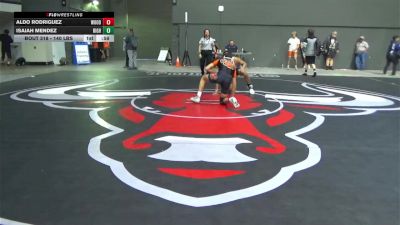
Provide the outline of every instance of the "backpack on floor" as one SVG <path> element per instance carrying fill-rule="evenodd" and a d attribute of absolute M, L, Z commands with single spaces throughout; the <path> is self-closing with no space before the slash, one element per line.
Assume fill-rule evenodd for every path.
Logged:
<path fill-rule="evenodd" d="M 61 57 L 59 61 L 60 65 L 67 65 L 67 63 L 68 63 L 66 58 L 65 57 Z"/>
<path fill-rule="evenodd" d="M 23 57 L 21 57 L 17 59 L 15 63 L 16 66 L 21 66 L 25 65 L 26 61 Z"/>

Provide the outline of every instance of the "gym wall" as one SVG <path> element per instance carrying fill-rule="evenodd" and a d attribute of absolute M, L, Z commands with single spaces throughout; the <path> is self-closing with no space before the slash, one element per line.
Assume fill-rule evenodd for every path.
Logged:
<path fill-rule="evenodd" d="M 263 66 L 280 67 L 286 65 L 287 55 L 287 42 L 291 31 L 297 31 L 299 37 L 304 37 L 308 28 L 315 28 L 317 37 L 322 41 L 326 39 L 332 31 L 337 30 L 341 50 L 336 60 L 336 68 L 351 68 L 355 41 L 360 35 L 364 35 L 370 45 L 368 69 L 381 69 L 385 61 L 385 51 L 392 36 L 400 33 L 400 4 L 398 0 L 344 0 L 330 1 L 300 0 L 296 1 L 288 0 L 221 0 L 217 1 L 207 0 L 200 1 L 192 0 L 178 0 L 177 5 L 173 6 L 172 15 L 173 27 L 172 31 L 174 55 L 178 52 L 182 58 L 185 45 L 185 26 L 184 15 L 185 11 L 189 13 L 188 34 L 188 49 L 192 63 L 197 65 L 199 63 L 197 51 L 198 43 L 204 28 L 210 28 L 212 36 L 217 39 L 219 45 L 223 47 L 231 39 L 235 40 L 239 47 L 252 52 L 253 56 L 248 59 L 251 66 Z M 217 10 L 218 5 L 223 5 L 225 9 L 221 14 Z"/>
<path fill-rule="evenodd" d="M 122 42 L 123 38 L 127 33 L 126 26 L 126 15 L 128 12 L 128 27 L 134 29 L 135 35 L 138 35 L 139 41 L 138 58 L 145 59 L 156 59 L 159 53 L 160 47 L 170 47 L 171 43 L 171 32 L 172 28 L 171 21 L 172 10 L 171 5 L 171 1 L 167 0 L 160 1 L 158 0 L 148 0 L 144 1 L 134 0 L 114 0 L 110 6 L 109 10 L 114 12 L 116 24 L 119 28 L 116 27 L 115 32 L 115 40 L 112 51 L 113 55 L 119 57 L 125 57 L 125 54 L 122 50 Z"/>

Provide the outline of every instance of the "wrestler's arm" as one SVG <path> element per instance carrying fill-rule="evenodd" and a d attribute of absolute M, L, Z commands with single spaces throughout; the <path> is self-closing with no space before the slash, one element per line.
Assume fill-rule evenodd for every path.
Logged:
<path fill-rule="evenodd" d="M 241 68 L 246 69 L 247 67 L 247 63 L 245 61 L 238 57 L 233 57 L 234 61 L 236 65 L 239 64 L 241 65 Z"/>
<path fill-rule="evenodd" d="M 218 64 L 219 60 L 216 60 L 206 66 L 205 69 L 207 73 L 211 73 L 213 72 L 212 69 L 216 67 Z"/>
<path fill-rule="evenodd" d="M 237 86 L 237 81 L 236 77 L 238 76 L 235 75 L 232 79 L 232 85 L 231 92 L 231 96 L 234 96 L 236 92 Z"/>
<path fill-rule="evenodd" d="M 199 43 L 198 50 L 199 58 L 201 58 L 202 57 L 201 52 L 201 43 Z"/>

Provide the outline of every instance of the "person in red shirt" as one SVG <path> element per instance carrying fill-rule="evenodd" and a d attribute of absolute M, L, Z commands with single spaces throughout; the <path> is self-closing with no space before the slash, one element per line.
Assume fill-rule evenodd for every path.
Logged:
<path fill-rule="evenodd" d="M 105 57 L 105 59 L 109 59 L 110 55 L 110 42 L 104 42 L 103 45 L 103 49 Z"/>

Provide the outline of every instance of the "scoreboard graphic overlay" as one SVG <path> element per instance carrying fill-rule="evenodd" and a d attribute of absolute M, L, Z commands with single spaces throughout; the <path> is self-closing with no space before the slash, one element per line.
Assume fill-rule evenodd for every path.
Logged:
<path fill-rule="evenodd" d="M 46 41 L 55 42 L 59 41 L 66 42 L 114 42 L 114 12 L 14 12 L 14 42 L 41 41 Z"/>

